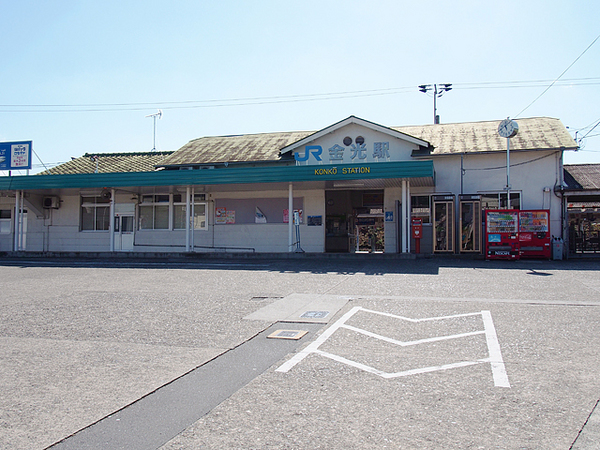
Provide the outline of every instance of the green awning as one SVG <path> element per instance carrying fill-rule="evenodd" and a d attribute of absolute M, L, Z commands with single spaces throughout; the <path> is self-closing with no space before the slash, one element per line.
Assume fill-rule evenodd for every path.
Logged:
<path fill-rule="evenodd" d="M 182 170 L 166 170 L 151 172 L 108 173 L 88 174 L 40 175 L 0 177 L 0 191 L 82 188 L 123 187 L 142 186 L 207 185 L 242 184 L 315 181 L 340 180 L 423 178 L 434 178 L 433 161 L 404 161 L 366 164 L 349 164 L 343 165 L 242 167 L 233 166 L 210 169 Z"/>

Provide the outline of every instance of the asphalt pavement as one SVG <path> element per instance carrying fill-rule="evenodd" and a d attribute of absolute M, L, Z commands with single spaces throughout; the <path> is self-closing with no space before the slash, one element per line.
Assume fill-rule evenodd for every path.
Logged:
<path fill-rule="evenodd" d="M 168 450 L 195 449 L 579 449 L 599 448 L 600 412 L 596 406 L 600 396 L 600 261 L 534 261 L 494 262 L 453 258 L 407 260 L 304 258 L 294 259 L 82 260 L 70 259 L 0 259 L 0 449 L 92 448 L 117 449 L 138 442 L 140 448 Z M 282 337 L 295 337 L 288 330 L 310 331 L 277 353 L 265 350 L 274 342 L 266 334 L 283 329 Z M 126 417 L 131 422 L 117 424 L 122 441 L 111 431 L 100 439 L 90 438 L 101 424 Z M 152 442 L 143 441 L 162 423 L 183 415 L 187 418 Z M 225 393 L 212 403 L 203 401 L 226 386 Z M 136 413 L 147 401 L 155 408 Z M 258 342 L 253 354 L 242 350 Z M 194 375 L 214 369 L 204 378 Z M 170 389 L 169 400 L 161 396 Z"/>

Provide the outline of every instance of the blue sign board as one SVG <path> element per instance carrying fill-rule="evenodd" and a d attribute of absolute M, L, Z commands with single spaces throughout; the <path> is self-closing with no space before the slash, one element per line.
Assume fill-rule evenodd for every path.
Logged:
<path fill-rule="evenodd" d="M 21 141 L 17 142 L 4 142 L 0 143 L 0 170 L 8 170 L 31 169 L 32 165 L 32 141 Z"/>
<path fill-rule="evenodd" d="M 388 222 L 393 222 L 394 220 L 393 211 L 386 211 L 385 214 L 385 221 Z"/>

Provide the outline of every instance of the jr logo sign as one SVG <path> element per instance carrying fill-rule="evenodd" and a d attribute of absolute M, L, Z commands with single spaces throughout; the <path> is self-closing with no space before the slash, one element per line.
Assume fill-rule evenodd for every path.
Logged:
<path fill-rule="evenodd" d="M 311 153 L 317 161 L 322 161 L 321 155 L 323 151 L 321 146 L 314 145 L 312 146 L 306 146 L 305 148 L 305 152 L 304 156 L 300 156 L 299 152 L 294 153 L 295 159 L 297 161 L 307 161 L 309 158 Z"/>
<path fill-rule="evenodd" d="M 347 137 L 343 140 L 344 146 L 335 144 L 329 148 L 324 156 L 323 147 L 319 145 L 308 145 L 304 147 L 304 152 L 300 151 L 294 153 L 295 160 L 299 162 L 315 161 L 322 162 L 324 157 L 327 158 L 327 152 L 329 164 L 344 163 L 353 163 L 358 162 L 362 163 L 369 162 L 383 162 L 390 161 L 390 149 L 389 142 L 375 142 L 371 144 L 366 143 L 364 138 L 360 136 L 354 139 Z"/>

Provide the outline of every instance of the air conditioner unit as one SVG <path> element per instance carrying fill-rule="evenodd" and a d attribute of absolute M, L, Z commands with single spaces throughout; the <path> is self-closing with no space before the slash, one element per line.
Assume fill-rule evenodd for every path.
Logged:
<path fill-rule="evenodd" d="M 43 199 L 43 208 L 46 209 L 59 209 L 60 204 L 60 200 L 58 196 L 44 196 Z"/>

